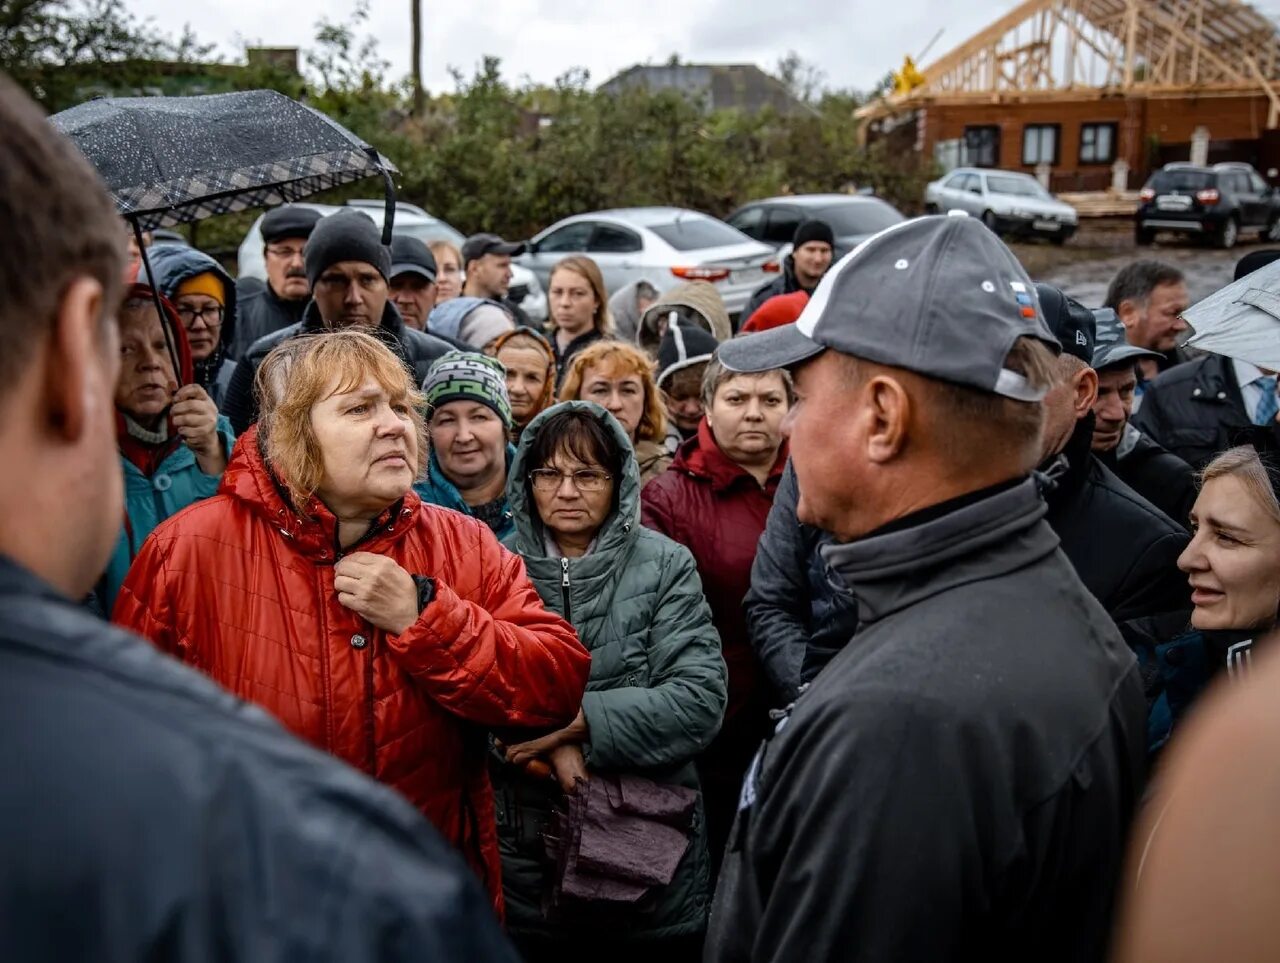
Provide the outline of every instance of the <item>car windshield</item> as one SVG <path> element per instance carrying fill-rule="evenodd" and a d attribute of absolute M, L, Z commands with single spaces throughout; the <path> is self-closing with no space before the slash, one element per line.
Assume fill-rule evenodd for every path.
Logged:
<path fill-rule="evenodd" d="M 671 223 L 648 226 L 650 230 L 673 248 L 680 251 L 688 251 L 727 246 L 749 242 L 750 239 L 737 230 L 722 222 L 702 216 L 689 216 L 679 218 Z"/>
<path fill-rule="evenodd" d="M 815 213 L 815 217 L 828 223 L 836 235 L 842 236 L 872 234 L 905 220 L 903 216 L 889 205 L 875 202 L 841 204 L 821 209 Z"/>
<path fill-rule="evenodd" d="M 987 175 L 988 190 L 992 193 L 1028 197 L 1046 198 L 1052 196 L 1036 181 L 1028 177 L 1000 176 Z"/>
<path fill-rule="evenodd" d="M 1158 172 L 1152 177 L 1149 186 L 1158 192 L 1173 191 L 1197 191 L 1213 186 L 1213 176 L 1210 172 L 1191 170 L 1163 170 Z"/>

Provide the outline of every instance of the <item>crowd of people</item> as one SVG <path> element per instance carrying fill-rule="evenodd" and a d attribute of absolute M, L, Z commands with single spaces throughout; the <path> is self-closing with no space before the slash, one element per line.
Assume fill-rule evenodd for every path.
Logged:
<path fill-rule="evenodd" d="M 185 246 L 136 250 L 87 161 L 0 77 L 0 277 L 0 445 L 6 524 L 0 532 L 0 687 L 9 832 L 0 834 L 0 944 L 7 959 L 678 960 L 1046 960 L 1270 958 L 1280 946 L 1268 923 L 1277 872 L 1267 755 L 1280 736 L 1268 647 L 1280 628 L 1280 485 L 1277 375 L 1246 360 L 1185 350 L 1187 286 L 1176 267 L 1147 259 L 1125 266 L 1095 309 L 1032 277 L 979 220 L 933 215 L 894 225 L 837 261 L 829 224 L 801 223 L 784 269 L 733 319 L 711 283 L 633 284 L 611 295 L 590 257 L 565 257 L 550 273 L 548 324 L 533 325 L 508 296 L 517 244 L 483 232 L 458 247 L 381 234 L 363 211 L 277 206 L 261 220 L 267 280 L 235 279 L 213 258 Z M 1242 259 L 1237 281 L 1280 257 L 1280 250 Z"/>

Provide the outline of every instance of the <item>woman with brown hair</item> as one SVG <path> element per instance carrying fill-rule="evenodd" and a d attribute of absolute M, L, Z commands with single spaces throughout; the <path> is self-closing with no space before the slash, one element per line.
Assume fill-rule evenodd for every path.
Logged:
<path fill-rule="evenodd" d="M 427 245 L 437 263 L 436 296 L 436 305 L 460 296 L 463 284 L 461 251 L 457 246 L 446 240 L 440 240 Z"/>
<path fill-rule="evenodd" d="M 273 714 L 293 733 L 397 789 L 428 818 L 486 882 L 497 913 L 502 905 L 493 798 L 475 728 L 560 728 L 574 720 L 581 702 L 590 660 L 567 623 L 544 608 L 519 557 L 505 550 L 484 524 L 460 514 L 424 504 L 411 488 L 427 457 L 422 395 L 396 355 L 372 334 L 347 330 L 286 342 L 268 354 L 257 375 L 261 420 L 240 439 L 216 496 L 170 518 L 145 542 L 120 592 L 113 618 Z"/>
<path fill-rule="evenodd" d="M 619 341 L 600 341 L 576 353 L 565 372 L 560 395 L 560 401 L 591 401 L 603 407 L 619 421 L 632 443 L 640 469 L 642 485 L 666 470 L 673 458 L 665 446 L 667 419 L 664 403 L 655 383 L 653 362 L 636 347 Z"/>
<path fill-rule="evenodd" d="M 557 370 L 554 349 L 545 337 L 531 328 L 520 327 L 498 338 L 493 344 L 492 355 L 504 366 L 512 417 L 511 440 L 513 444 L 518 444 L 524 429 L 532 419 L 554 403 Z"/>
<path fill-rule="evenodd" d="M 613 336 L 614 327 L 605 284 L 599 268 L 592 258 L 574 255 L 559 261 L 552 270 L 548 286 L 549 322 L 552 344 L 555 354 L 559 379 L 563 379 L 567 365 L 577 353 L 596 342 Z"/>

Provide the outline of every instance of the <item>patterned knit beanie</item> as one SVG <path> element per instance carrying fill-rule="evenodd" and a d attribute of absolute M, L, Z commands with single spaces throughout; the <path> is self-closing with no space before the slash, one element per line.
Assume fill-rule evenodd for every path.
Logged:
<path fill-rule="evenodd" d="M 486 405 L 496 413 L 509 430 L 512 424 L 511 408 L 505 381 L 506 373 L 504 366 L 495 359 L 475 353 L 452 350 L 435 361 L 429 369 L 423 388 L 430 410 L 455 401 L 470 401 Z"/>

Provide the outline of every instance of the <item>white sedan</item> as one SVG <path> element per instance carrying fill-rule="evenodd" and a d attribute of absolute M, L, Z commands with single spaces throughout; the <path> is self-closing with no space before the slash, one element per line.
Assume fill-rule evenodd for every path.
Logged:
<path fill-rule="evenodd" d="M 694 211 L 669 207 L 648 207 L 610 210 L 576 215 L 560 221 L 535 236 L 515 262 L 531 270 L 545 289 L 554 265 L 568 255 L 587 255 L 599 265 L 610 293 L 638 280 L 647 280 L 661 292 L 689 280 L 705 280 L 716 286 L 730 314 L 740 313 L 753 291 L 779 271 L 775 251 L 716 218 Z"/>

